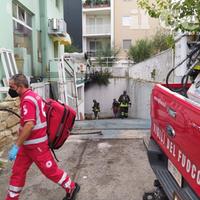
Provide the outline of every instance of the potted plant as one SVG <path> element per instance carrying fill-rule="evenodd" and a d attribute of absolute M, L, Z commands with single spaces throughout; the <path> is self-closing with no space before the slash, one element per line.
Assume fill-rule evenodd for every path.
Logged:
<path fill-rule="evenodd" d="M 92 2 L 92 0 L 86 0 L 84 4 L 85 7 L 90 7 Z"/>

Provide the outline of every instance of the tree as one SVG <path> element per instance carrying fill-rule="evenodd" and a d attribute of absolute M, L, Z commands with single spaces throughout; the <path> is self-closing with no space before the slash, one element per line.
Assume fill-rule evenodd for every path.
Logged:
<path fill-rule="evenodd" d="M 67 45 L 66 47 L 65 45 L 65 52 L 70 53 L 76 52 L 80 52 L 80 50 L 75 46 L 71 45 Z"/>
<path fill-rule="evenodd" d="M 137 0 L 138 5 L 142 8 L 146 10 L 150 16 L 155 18 L 159 18 L 161 25 L 167 28 L 175 31 L 179 30 L 193 32 L 199 32 L 200 30 L 200 1 L 198 0 Z"/>

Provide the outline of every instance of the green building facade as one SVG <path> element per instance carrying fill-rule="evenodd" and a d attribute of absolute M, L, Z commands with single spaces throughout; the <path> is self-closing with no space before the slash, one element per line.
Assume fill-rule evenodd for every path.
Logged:
<path fill-rule="evenodd" d="M 63 0 L 1 0 L 0 5 L 0 49 L 6 49 L 11 50 L 14 54 L 15 59 L 17 66 L 19 72 L 23 73 L 28 76 L 30 76 L 46 78 L 48 73 L 49 67 L 49 60 L 60 57 L 64 52 L 64 47 L 62 39 L 65 35 L 66 31 L 65 26 L 63 10 Z M 5 77 L 4 67 L 2 62 L 0 58 L 0 76 L 1 84 L 0 86 L 4 86 L 2 81 Z"/>

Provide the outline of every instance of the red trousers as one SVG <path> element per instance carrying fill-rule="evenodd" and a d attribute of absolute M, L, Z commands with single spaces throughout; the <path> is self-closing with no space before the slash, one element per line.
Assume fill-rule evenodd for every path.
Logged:
<path fill-rule="evenodd" d="M 12 169 L 12 173 L 8 189 L 8 193 L 6 199 L 7 200 L 17 200 L 19 199 L 19 195 L 22 189 L 25 184 L 26 174 L 29 168 L 33 162 L 34 162 L 43 174 L 48 178 L 62 187 L 68 192 L 75 187 L 75 183 L 71 181 L 70 177 L 67 174 L 67 173 L 60 169 L 58 167 L 47 144 L 46 143 L 44 144 L 40 144 L 33 148 L 28 148 L 30 147 L 24 146 L 20 147 L 20 148 L 15 161 Z"/>

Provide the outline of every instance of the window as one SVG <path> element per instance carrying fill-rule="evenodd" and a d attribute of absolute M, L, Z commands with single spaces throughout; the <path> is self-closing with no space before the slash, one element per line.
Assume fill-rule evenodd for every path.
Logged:
<path fill-rule="evenodd" d="M 92 17 L 88 17 L 86 23 L 87 29 L 87 33 L 90 34 L 95 34 L 104 33 L 106 29 L 106 24 L 107 26 L 106 22 L 107 18 L 103 17 L 105 18 L 98 16 L 90 16 Z"/>
<path fill-rule="evenodd" d="M 95 49 L 95 41 L 90 41 L 89 44 L 90 51 L 94 51 Z"/>
<path fill-rule="evenodd" d="M 13 3 L 12 7 L 13 13 L 13 17 L 16 21 L 20 21 L 20 22 L 25 24 L 29 26 L 30 27 L 32 27 L 32 15 L 27 11 L 23 8 L 21 7 L 17 4 Z"/>
<path fill-rule="evenodd" d="M 18 6 L 15 4 L 14 3 L 12 8 L 13 16 L 13 17 L 18 18 L 17 15 L 18 17 L 17 11 L 18 13 Z"/>
<path fill-rule="evenodd" d="M 18 16 L 19 20 L 23 21 L 24 23 L 25 21 L 25 17 L 26 15 L 25 10 L 19 7 L 18 8 Z"/>
<path fill-rule="evenodd" d="M 90 51 L 96 52 L 98 50 L 102 49 L 102 45 L 101 41 L 90 41 L 89 43 Z"/>
<path fill-rule="evenodd" d="M 14 47 L 14 53 L 17 66 L 18 70 L 20 73 L 24 73 L 29 76 L 32 75 L 32 65 L 33 61 L 32 46 L 32 17 L 30 13 L 28 11 L 21 7 L 17 4 L 13 3 L 13 27 Z"/>
<path fill-rule="evenodd" d="M 131 24 L 131 17 L 129 16 L 125 16 L 123 17 L 122 18 L 122 26 L 130 26 Z"/>
<path fill-rule="evenodd" d="M 131 44 L 131 39 L 126 39 L 124 40 L 123 41 L 123 49 L 128 50 L 130 48 Z"/>
<path fill-rule="evenodd" d="M 88 44 L 88 50 L 87 51 L 89 52 L 90 56 L 97 56 L 96 53 L 101 51 L 103 47 L 102 46 L 102 41 L 98 40 L 90 40 Z"/>
<path fill-rule="evenodd" d="M 32 15 L 26 12 L 26 24 L 31 27 L 32 27 Z"/>

